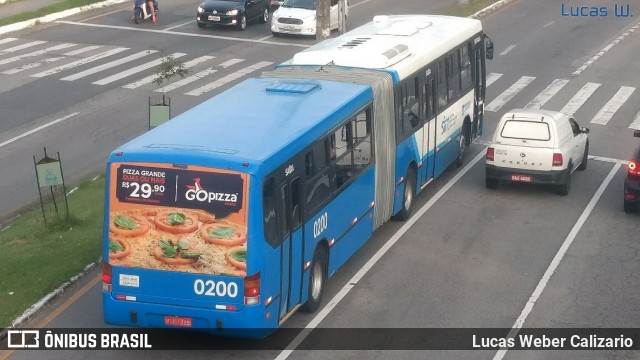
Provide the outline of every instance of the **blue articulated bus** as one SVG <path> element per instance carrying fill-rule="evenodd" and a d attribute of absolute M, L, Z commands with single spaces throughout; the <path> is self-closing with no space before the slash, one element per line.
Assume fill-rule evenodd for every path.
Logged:
<path fill-rule="evenodd" d="M 481 109 L 473 115 L 475 92 L 462 91 L 463 67 L 458 66 L 457 81 L 459 89 L 448 95 L 454 81 L 443 77 L 447 106 L 438 107 L 438 66 L 428 76 L 420 66 L 414 79 L 393 67 L 412 57 L 405 54 L 390 62 L 386 69 L 363 66 L 296 64 L 297 58 L 255 79 L 248 79 L 116 149 L 108 158 L 103 250 L 103 301 L 105 322 L 113 325 L 199 329 L 222 335 L 261 338 L 278 328 L 298 309 L 313 312 L 320 307 L 326 279 L 333 274 L 391 217 L 403 220 L 410 216 L 415 194 L 453 162 L 461 159 L 466 139 L 481 133 Z M 452 21 L 457 18 L 420 16 L 378 18 L 363 27 L 379 27 L 378 32 L 410 31 L 419 34 L 429 28 L 428 22 Z M 469 63 L 484 65 L 472 56 L 474 36 L 468 38 Z M 484 68 L 475 71 L 469 64 L 470 78 L 484 74 Z M 460 114 L 446 113 L 448 107 L 464 108 Z M 395 59 L 392 51 L 387 49 L 381 58 Z M 460 66 L 463 50 L 454 46 Z M 462 19 L 473 27 L 480 26 L 476 20 Z M 348 33 L 337 38 L 353 44 Z M 475 31 L 481 43 L 486 42 L 481 32 Z M 403 47 L 396 44 L 391 47 L 401 52 Z M 352 32 L 361 38 L 360 28 Z"/>

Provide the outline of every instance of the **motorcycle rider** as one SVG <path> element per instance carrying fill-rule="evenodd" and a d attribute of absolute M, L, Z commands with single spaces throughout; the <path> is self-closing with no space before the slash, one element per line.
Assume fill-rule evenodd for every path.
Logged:
<path fill-rule="evenodd" d="M 151 14 L 152 23 L 157 23 L 157 19 L 156 17 L 155 10 L 157 6 L 157 0 L 148 0 L 147 3 L 148 8 Z M 134 3 L 134 8 L 137 7 L 143 6 L 144 2 L 144 0 L 135 0 Z M 131 20 L 133 22 L 135 22 L 135 12 Z"/>

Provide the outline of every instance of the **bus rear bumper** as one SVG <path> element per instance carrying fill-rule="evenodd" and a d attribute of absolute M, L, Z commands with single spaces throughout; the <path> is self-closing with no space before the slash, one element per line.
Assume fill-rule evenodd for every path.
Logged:
<path fill-rule="evenodd" d="M 255 339 L 261 339 L 277 330 L 277 320 L 271 324 L 264 320 L 268 312 L 260 305 L 252 306 L 246 306 L 240 311 L 220 310 L 159 304 L 126 301 L 113 299 L 109 293 L 103 291 L 103 314 L 105 323 L 111 325 L 147 328 L 164 328 L 194 330 L 206 332 L 216 335 Z M 277 319 L 277 312 L 268 317 Z M 168 322 L 166 318 L 171 318 Z"/>

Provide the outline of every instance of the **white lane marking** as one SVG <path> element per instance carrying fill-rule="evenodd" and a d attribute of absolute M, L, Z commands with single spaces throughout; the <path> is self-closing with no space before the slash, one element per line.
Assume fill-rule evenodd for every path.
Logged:
<path fill-rule="evenodd" d="M 527 76 L 523 76 L 518 80 L 490 103 L 485 107 L 485 110 L 492 111 L 498 111 L 510 100 L 521 91 L 536 78 L 534 77 Z"/>
<path fill-rule="evenodd" d="M 154 90 L 156 92 L 168 92 L 203 78 L 219 71 L 213 68 L 209 68 L 190 76 L 158 89 Z M 219 67 L 225 68 L 229 67 L 237 63 L 244 61 L 244 59 L 231 59 L 218 65 Z"/>
<path fill-rule="evenodd" d="M 353 8 L 361 5 L 370 1 L 372 0 L 364 0 L 360 2 L 352 5 L 349 5 L 349 8 Z"/>
<path fill-rule="evenodd" d="M 509 46 L 503 51 L 498 55 L 501 55 L 502 56 L 507 54 L 508 53 L 514 48 L 518 45 L 511 45 Z"/>
<path fill-rule="evenodd" d="M 486 78 L 486 86 L 488 87 L 500 78 L 500 77 L 504 75 L 500 73 L 490 73 Z"/>
<path fill-rule="evenodd" d="M 73 68 L 107 57 L 118 53 L 129 49 L 127 48 L 116 48 L 104 52 L 63 65 L 43 72 L 31 75 L 31 77 L 42 77 L 47 76 L 58 73 L 65 70 Z"/>
<path fill-rule="evenodd" d="M 198 96 L 215 89 L 248 74 L 252 72 L 273 64 L 273 62 L 264 61 L 255 64 L 243 69 L 237 71 L 221 78 L 209 84 L 196 89 L 186 93 L 185 95 Z"/>
<path fill-rule="evenodd" d="M 552 83 L 547 86 L 544 90 L 525 106 L 525 108 L 540 108 L 567 84 L 570 80 L 560 79 L 555 79 Z"/>
<path fill-rule="evenodd" d="M 486 147 L 468 164 L 458 173 L 409 219 L 403 225 L 364 265 L 322 309 L 293 340 L 274 360 L 286 360 L 292 353 L 302 342 L 314 328 L 316 328 L 320 323 L 338 304 L 349 292 L 385 254 L 426 212 L 479 161 L 484 158 L 486 151 Z"/>
<path fill-rule="evenodd" d="M 62 55 L 69 56 L 74 56 L 90 51 L 103 47 L 101 46 L 96 45 L 94 46 L 88 46 L 72 51 L 65 53 Z"/>
<path fill-rule="evenodd" d="M 131 83 L 124 85 L 123 88 L 134 89 L 139 87 L 145 85 L 152 83 L 157 77 L 156 73 Z M 184 63 L 185 70 L 187 69 L 205 62 L 215 58 L 215 56 L 211 56 L 205 55 L 207 56 L 202 56 L 189 61 Z"/>
<path fill-rule="evenodd" d="M 194 22 L 194 20 L 190 20 L 189 22 L 186 22 L 182 24 L 176 25 L 168 28 L 161 30 L 164 31 L 164 32 L 172 30 L 176 28 L 184 26 L 189 24 L 193 24 Z"/>
<path fill-rule="evenodd" d="M 70 195 L 79 189 L 78 187 L 75 187 L 69 191 L 66 195 L 68 196 Z"/>
<path fill-rule="evenodd" d="M 591 160 L 606 162 L 620 164 L 625 165 L 629 162 L 627 160 L 623 160 L 605 157 L 603 157 L 590 155 L 587 157 Z"/>
<path fill-rule="evenodd" d="M 94 177 L 91 181 L 95 181 L 100 178 L 100 175 L 98 175 Z"/>
<path fill-rule="evenodd" d="M 9 48 L 0 51 L 0 55 L 2 55 L 14 52 L 28 48 L 34 46 L 46 43 L 46 41 L 33 41 L 28 43 L 27 43 Z"/>
<path fill-rule="evenodd" d="M 271 35 L 269 35 L 258 39 L 259 41 L 263 41 L 265 40 L 274 37 Z"/>
<path fill-rule="evenodd" d="M 520 315 L 516 320 L 512 327 L 511 331 L 507 337 L 515 337 L 524 324 L 528 316 L 536 302 L 544 290 L 550 278 L 556 270 L 571 244 L 582 227 L 615 174 L 620 168 L 622 164 L 615 164 L 592 198 L 566 238 L 536 287 L 526 304 Z M 507 349 L 500 349 L 492 360 L 502 360 L 507 351 Z"/>
<path fill-rule="evenodd" d="M 157 50 L 145 50 L 114 61 L 82 71 L 78 73 L 61 78 L 60 80 L 68 81 L 72 81 L 94 74 L 138 59 L 149 55 L 158 52 Z"/>
<path fill-rule="evenodd" d="M 560 112 L 570 115 L 573 115 L 588 99 L 601 85 L 601 84 L 589 82 L 582 87 L 572 98 L 561 110 Z"/>
<path fill-rule="evenodd" d="M 64 57 L 56 57 L 54 58 L 47 58 L 41 61 L 37 62 L 30 63 L 25 65 L 4 71 L 1 73 L 4 74 L 11 75 L 25 70 L 29 70 L 35 68 L 36 68 L 44 64 L 48 64 L 59 60 L 64 59 Z"/>
<path fill-rule="evenodd" d="M 615 45 L 617 44 L 640 27 L 640 23 L 638 23 L 624 33 L 618 37 L 590 59 L 582 65 L 582 66 L 571 74 L 575 76 L 579 75 L 587 68 L 602 56 L 608 51 Z"/>
<path fill-rule="evenodd" d="M 0 147 L 2 147 L 18 140 L 34 133 L 38 131 L 61 122 L 79 114 L 79 112 L 74 112 L 63 117 L 52 121 L 43 125 L 37 127 L 20 135 L 19 135 L 4 142 L 0 143 Z"/>
<path fill-rule="evenodd" d="M 640 130 L 640 112 L 638 112 L 635 117 L 633 121 L 629 126 L 629 128 L 637 130 Z"/>
<path fill-rule="evenodd" d="M 621 86 L 614 96 L 603 106 L 591 121 L 590 123 L 606 125 L 623 104 L 624 104 L 636 89 L 633 87 Z"/>
<path fill-rule="evenodd" d="M 0 44 L 3 44 L 18 40 L 18 38 L 3 38 L 5 39 L 0 39 Z"/>
<path fill-rule="evenodd" d="M 556 21 L 551 21 L 546 24 L 542 26 L 545 28 L 548 27 L 554 24 L 555 22 Z"/>
<path fill-rule="evenodd" d="M 55 51 L 71 47 L 76 46 L 76 44 L 60 44 L 62 45 L 57 45 L 40 50 L 29 53 L 14 56 L 6 59 L 0 60 L 0 65 L 3 65 L 18 61 L 27 58 L 31 57 L 35 57 L 46 53 L 51 51 Z"/>
<path fill-rule="evenodd" d="M 196 33 L 189 33 L 149 29 L 139 27 L 137 28 L 126 26 L 105 25 L 99 24 L 93 24 L 65 21 L 55 21 L 58 23 L 64 24 L 90 27 L 115 29 L 131 31 L 146 32 L 162 34 L 170 34 L 180 36 L 194 37 L 214 39 L 227 40 L 238 42 L 247 42 L 265 44 L 283 46 L 301 47 L 306 48 L 310 47 L 312 45 L 306 44 L 289 43 L 270 41 L 263 41 L 255 39 L 249 39 L 233 37 L 212 35 Z"/>
<path fill-rule="evenodd" d="M 152 61 L 146 62 L 140 65 L 115 74 L 105 78 L 99 80 L 92 83 L 98 85 L 105 85 L 124 78 L 156 66 L 161 65 L 163 58 L 159 58 Z M 172 58 L 177 59 L 186 55 L 186 53 L 180 53 L 176 52 L 176 53 L 171 54 Z"/>

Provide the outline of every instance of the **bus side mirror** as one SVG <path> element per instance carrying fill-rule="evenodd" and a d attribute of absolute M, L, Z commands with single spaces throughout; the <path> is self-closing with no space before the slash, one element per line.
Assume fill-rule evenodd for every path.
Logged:
<path fill-rule="evenodd" d="M 640 130 L 635 130 L 634 133 L 634 137 L 636 137 L 640 138 Z"/>
<path fill-rule="evenodd" d="M 582 133 L 588 134 L 590 130 L 588 128 L 584 127 L 582 127 L 581 130 Z"/>
<path fill-rule="evenodd" d="M 491 60 L 493 59 L 494 49 L 494 45 L 491 39 L 487 38 L 486 45 L 486 57 L 487 59 Z"/>

